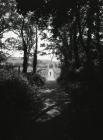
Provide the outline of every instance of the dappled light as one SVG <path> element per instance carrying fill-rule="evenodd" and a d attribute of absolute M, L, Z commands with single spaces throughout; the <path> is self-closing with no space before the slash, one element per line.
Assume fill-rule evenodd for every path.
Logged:
<path fill-rule="evenodd" d="M 103 0 L 25 0 L 27 1 L 19 0 L 0 0 L 0 126 L 1 130 L 0 136 L 0 140 L 60 140 L 87 140 L 98 139 L 102 140 L 103 136 L 102 132 L 103 128 Z"/>

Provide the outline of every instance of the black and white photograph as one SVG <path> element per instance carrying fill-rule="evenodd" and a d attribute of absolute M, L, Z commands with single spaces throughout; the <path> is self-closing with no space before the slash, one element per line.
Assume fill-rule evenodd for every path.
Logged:
<path fill-rule="evenodd" d="M 95 140 L 103 140 L 103 0 L 0 0 L 0 140 Z"/>

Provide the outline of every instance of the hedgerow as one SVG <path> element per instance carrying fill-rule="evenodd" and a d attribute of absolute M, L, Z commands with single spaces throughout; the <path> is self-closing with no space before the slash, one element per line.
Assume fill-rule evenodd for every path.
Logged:
<path fill-rule="evenodd" d="M 1 69 L 3 70 L 0 70 L 0 126 L 2 130 L 2 133 L 0 137 L 3 139 L 19 139 L 22 137 L 26 137 L 29 132 L 30 132 L 32 125 L 32 122 L 34 122 L 33 124 L 36 125 L 35 119 L 34 119 L 35 117 L 39 112 L 42 107 L 42 104 L 40 100 L 37 96 L 37 90 L 36 92 L 34 87 L 33 90 L 26 77 L 25 77 L 21 74 L 19 74 L 15 71 L 11 71 L 5 70 Z"/>

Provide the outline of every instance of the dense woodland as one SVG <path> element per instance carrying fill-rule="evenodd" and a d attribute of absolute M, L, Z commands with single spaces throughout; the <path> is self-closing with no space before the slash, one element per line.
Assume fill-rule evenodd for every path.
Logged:
<path fill-rule="evenodd" d="M 0 127 L 3 129 L 0 135 L 0 139 L 23 140 L 30 140 L 34 139 L 38 140 L 45 139 L 51 140 L 52 139 L 56 140 L 61 138 L 63 140 L 84 140 L 97 138 L 98 139 L 102 138 L 103 122 L 103 60 L 103 0 L 36 0 L 38 1 L 28 0 L 24 1 L 18 0 L 0 0 L 0 72 L 0 108 L 1 112 L 0 119 Z M 41 76 L 37 73 L 37 69 L 38 39 L 38 32 L 41 32 L 42 40 L 47 39 L 50 41 L 50 45 L 41 44 L 41 47 L 45 47 L 45 50 L 51 50 L 53 54 L 57 57 L 60 62 L 59 66 L 61 70 L 60 75 L 56 82 L 57 82 L 60 88 L 64 90 L 71 102 L 64 106 L 61 112 L 61 114 L 48 121 L 41 123 L 36 120 L 46 112 L 49 108 L 46 110 L 42 110 L 43 106 L 43 101 L 45 97 L 38 96 L 39 92 L 38 90 L 45 86 L 45 78 Z M 12 66 L 5 63 L 10 56 L 2 51 L 6 49 L 9 51 L 13 49 L 22 50 L 23 52 L 23 63 L 22 65 L 23 69 L 21 72 L 18 66 L 18 70 L 16 70 Z M 2 43 L 3 33 L 11 31 L 18 35 L 19 39 L 9 38 L 6 42 Z M 28 73 L 28 62 L 31 56 L 33 60 L 32 63 L 33 71 L 30 73 Z M 50 37 L 43 31 L 48 30 L 52 34 Z M 55 127 L 54 132 L 52 135 L 52 127 Z M 47 53 L 42 52 L 42 56 Z M 48 130 L 50 130 L 50 136 Z M 33 53 L 30 52 L 33 50 Z"/>

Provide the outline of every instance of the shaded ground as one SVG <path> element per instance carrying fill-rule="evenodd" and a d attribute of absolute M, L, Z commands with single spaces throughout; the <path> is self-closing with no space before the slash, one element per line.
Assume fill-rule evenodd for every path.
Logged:
<path fill-rule="evenodd" d="M 39 95 L 41 98 L 44 104 L 44 106 L 43 110 L 47 110 L 46 114 L 45 112 L 45 118 L 43 115 L 44 119 L 41 118 L 40 120 L 43 121 L 47 121 L 45 120 L 51 119 L 51 118 L 61 114 L 61 112 L 66 105 L 66 104 L 70 103 L 70 99 L 68 94 L 66 93 L 64 89 L 60 88 L 60 87 L 57 83 L 56 81 L 47 81 L 45 85 L 42 89 L 39 90 Z"/>
<path fill-rule="evenodd" d="M 50 140 L 59 140 L 57 139 L 66 140 L 70 140 L 66 134 L 66 130 L 65 129 L 67 124 L 67 120 L 65 120 L 61 114 L 61 113 L 67 105 L 68 103 L 69 105 L 70 101 L 68 94 L 63 90 L 65 89 L 61 89 L 57 83 L 55 82 L 57 81 L 47 81 L 47 82 L 43 88 L 41 89 L 39 89 L 39 95 L 37 96 L 40 96 L 44 104 L 44 106 L 43 111 L 45 112 L 37 121 L 39 125 L 37 132 L 38 132 L 37 137 L 38 137 L 37 140 L 41 139 Z"/>

